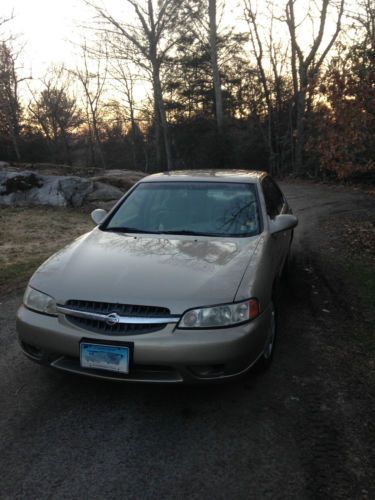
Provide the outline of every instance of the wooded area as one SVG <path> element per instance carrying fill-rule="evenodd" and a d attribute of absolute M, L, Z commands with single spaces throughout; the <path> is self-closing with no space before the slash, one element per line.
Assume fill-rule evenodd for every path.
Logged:
<path fill-rule="evenodd" d="M 366 0 L 345 4 L 345 0 L 324 0 L 301 2 L 297 0 L 269 1 L 241 0 L 234 14 L 242 23 L 230 25 L 226 5 L 214 0 L 121 0 L 128 8 L 122 17 L 104 9 L 105 2 L 84 0 L 94 14 L 83 33 L 80 65 L 52 67 L 36 86 L 19 66 L 20 55 L 16 37 L 3 35 L 0 42 L 0 160 L 19 162 L 51 162 L 72 165 L 143 170 L 147 172 L 186 168 L 252 168 L 268 170 L 275 175 L 345 178 L 370 178 L 375 172 L 375 0 Z M 12 16 L 0 19 L 0 33 L 12 26 Z"/>

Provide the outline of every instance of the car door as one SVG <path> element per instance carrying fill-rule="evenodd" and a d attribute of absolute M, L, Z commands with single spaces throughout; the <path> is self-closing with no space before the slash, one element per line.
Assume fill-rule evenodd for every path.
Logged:
<path fill-rule="evenodd" d="M 263 193 L 268 217 L 272 220 L 278 215 L 282 213 L 289 213 L 289 208 L 285 198 L 277 185 L 270 176 L 266 176 L 261 183 Z M 274 277 L 280 275 L 286 258 L 288 254 L 291 238 L 290 231 L 285 231 L 271 235 L 270 239 L 272 250 L 272 260 L 274 273 Z"/>

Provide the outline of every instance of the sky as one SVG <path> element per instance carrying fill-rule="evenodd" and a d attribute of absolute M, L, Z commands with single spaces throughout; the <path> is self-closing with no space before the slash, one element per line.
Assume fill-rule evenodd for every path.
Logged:
<path fill-rule="evenodd" d="M 79 24 L 89 18 L 90 14 L 81 0 L 1 0 L 0 16 L 7 16 L 13 11 L 15 19 L 6 25 L 14 32 L 19 35 L 19 43 L 24 45 L 22 59 L 27 70 L 31 70 L 35 78 L 39 78 L 51 63 L 68 62 L 74 59 L 74 54 L 77 50 L 74 45 L 78 38 Z"/>
<path fill-rule="evenodd" d="M 14 19 L 5 25 L 14 33 L 19 34 L 18 45 L 24 45 L 20 59 L 24 76 L 31 76 L 35 82 L 45 74 L 49 66 L 63 63 L 68 67 L 73 67 L 78 64 L 79 42 L 87 33 L 82 26 L 89 24 L 93 14 L 91 9 L 85 5 L 83 0 L 0 0 L 0 18 L 8 16 L 13 11 Z M 236 7 L 242 0 L 225 0 L 227 8 L 226 19 L 231 24 L 237 24 L 237 28 L 244 30 L 246 26 L 237 22 L 236 17 L 242 14 L 242 7 Z M 102 0 L 103 4 L 112 12 L 124 8 L 125 0 Z M 305 23 L 304 27 L 299 34 L 300 41 L 307 48 L 311 33 Z M 267 0 L 258 0 L 258 4 L 263 8 Z M 306 4 L 306 0 L 301 0 L 298 4 L 303 8 Z M 334 28 L 334 24 L 331 20 L 329 32 Z M 300 16 L 305 14 L 302 9 Z M 280 1 L 280 5 L 285 3 Z"/>
<path fill-rule="evenodd" d="M 53 61 L 70 61 L 76 51 L 74 44 L 82 33 L 82 25 L 88 22 L 92 17 L 92 11 L 85 5 L 83 0 L 0 0 L 0 17 L 9 15 L 13 11 L 16 18 L 8 26 L 15 32 L 20 34 L 26 43 L 24 51 L 24 59 L 35 71 L 39 72 Z M 237 15 L 241 13 L 241 8 L 235 10 L 238 0 L 225 0 L 228 7 L 227 16 L 232 17 L 231 22 L 235 23 L 236 21 L 231 12 L 236 11 Z M 125 5 L 124 0 L 104 0 L 103 4 L 112 10 L 115 6 Z M 307 33 L 301 32 L 300 37 L 307 37 Z M 265 0 L 258 0 L 260 5 L 265 4 Z"/>

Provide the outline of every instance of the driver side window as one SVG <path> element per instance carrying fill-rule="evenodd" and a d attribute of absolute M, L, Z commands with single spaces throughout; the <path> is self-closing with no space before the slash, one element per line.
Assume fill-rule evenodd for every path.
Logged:
<path fill-rule="evenodd" d="M 271 219 L 280 214 L 282 210 L 284 203 L 284 199 L 282 193 L 278 187 L 271 178 L 272 177 L 267 176 L 262 183 L 262 187 L 266 205 L 267 213 Z"/>

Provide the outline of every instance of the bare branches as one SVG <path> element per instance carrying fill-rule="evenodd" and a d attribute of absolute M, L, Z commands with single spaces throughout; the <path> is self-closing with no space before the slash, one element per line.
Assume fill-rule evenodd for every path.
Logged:
<path fill-rule="evenodd" d="M 14 19 L 14 12 L 12 11 L 10 15 L 6 17 L 0 17 L 0 28 L 10 21 Z"/>
<path fill-rule="evenodd" d="M 291 42 L 291 46 L 293 54 L 297 56 L 301 66 L 303 63 L 303 54 L 301 48 L 298 43 L 297 38 L 296 31 L 297 27 L 296 22 L 294 8 L 295 0 L 289 0 L 286 6 L 286 22 L 289 30 Z"/>
<path fill-rule="evenodd" d="M 319 69 L 336 41 L 341 30 L 342 16 L 343 18 L 344 8 L 344 0 L 341 0 L 340 2 L 337 20 L 336 23 L 336 27 L 334 32 L 331 38 L 323 52 L 318 60 L 314 65 L 314 69 L 316 73 Z"/>
<path fill-rule="evenodd" d="M 102 69 L 102 61 L 100 58 L 96 59 L 96 67 L 94 72 L 89 66 L 88 51 L 86 42 L 83 43 L 82 50 L 82 56 L 83 68 L 77 68 L 71 71 L 76 77 L 81 84 L 83 89 L 86 101 L 87 115 L 90 132 L 92 130 L 93 139 L 102 169 L 105 168 L 105 161 L 99 131 L 99 108 L 106 82 L 107 72 L 107 60 L 104 60 L 104 69 Z"/>
<path fill-rule="evenodd" d="M 143 3 L 136 0 L 125 0 L 132 7 L 135 14 L 134 24 L 125 24 L 105 10 L 92 0 L 85 0 L 86 4 L 92 7 L 101 20 L 105 21 L 106 25 L 103 29 L 104 33 L 107 28 L 116 32 L 119 45 L 124 45 L 124 40 L 128 45 L 128 54 L 133 61 L 148 72 L 151 77 L 153 86 L 156 130 L 160 124 L 163 135 L 165 153 L 167 162 L 167 168 L 170 169 L 172 164 L 172 158 L 165 107 L 162 93 L 161 74 L 161 68 L 178 39 L 176 35 L 175 26 L 183 0 L 168 0 L 160 1 L 155 9 L 152 0 L 144 0 Z M 156 142 L 160 152 L 160 146 L 158 136 Z"/>
<path fill-rule="evenodd" d="M 320 54 L 318 58 L 317 57 L 322 44 L 324 35 L 326 30 L 328 7 L 332 5 L 332 0 L 323 0 L 319 11 L 318 32 L 316 36 L 313 36 L 312 44 L 309 53 L 304 57 L 300 44 L 297 39 L 297 26 L 294 7 L 296 0 L 288 0 L 286 7 L 286 22 L 290 35 L 292 51 L 296 54 L 300 68 L 304 67 L 307 71 L 310 67 L 314 67 L 314 72 L 318 71 L 327 55 L 333 46 L 340 32 L 345 0 L 340 0 L 339 3 L 337 16 L 335 30 L 323 51 Z"/>
<path fill-rule="evenodd" d="M 264 56 L 263 45 L 259 31 L 258 26 L 256 9 L 254 11 L 251 0 L 245 0 L 245 14 L 248 22 L 250 39 L 252 46 L 253 52 L 257 62 L 259 73 L 260 82 L 263 88 L 265 100 L 266 100 L 268 110 L 271 111 L 272 107 L 270 97 L 270 92 L 268 84 L 268 80 L 266 74 L 264 66 Z"/>
<path fill-rule="evenodd" d="M 95 3 L 88 0 L 85 0 L 86 5 L 92 7 L 98 15 L 101 18 L 107 21 L 109 25 L 111 25 L 115 28 L 114 33 L 119 33 L 127 39 L 141 52 L 144 57 L 148 58 L 148 53 L 147 46 L 140 41 L 136 36 L 136 35 L 131 33 L 130 29 L 125 29 L 123 25 L 115 18 L 106 11 L 100 7 Z M 148 33 L 148 28 L 146 24 L 143 28 L 146 34 Z M 140 19 L 143 26 L 143 15 Z M 131 4 L 136 3 L 128 0 Z M 107 32 L 107 27 L 103 30 Z"/>
<path fill-rule="evenodd" d="M 333 47 L 340 33 L 345 0 L 310 0 L 306 2 L 295 0 L 286 0 L 283 14 L 278 3 L 272 0 L 267 3 L 268 15 L 266 15 L 263 6 L 258 13 L 256 0 L 244 0 L 245 8 L 245 17 L 249 26 L 249 39 L 258 69 L 259 78 L 268 112 L 269 134 L 274 135 L 273 128 L 277 129 L 277 114 L 273 103 L 280 103 L 282 98 L 280 86 L 283 78 L 291 79 L 293 87 L 292 100 L 290 104 L 291 118 L 291 150 L 294 151 L 293 160 L 296 170 L 300 171 L 303 167 L 303 160 L 305 137 L 305 127 L 308 122 L 307 112 L 310 108 L 315 89 L 318 74 L 326 58 Z M 282 32 L 282 25 L 286 26 L 289 43 L 280 34 L 278 40 L 274 39 L 275 28 L 273 23 L 278 23 L 278 29 Z M 269 138 L 269 147 L 272 157 L 272 144 Z M 306 32 L 310 35 L 311 43 L 307 41 Z M 264 20 L 264 25 L 259 21 L 259 17 Z M 333 19 L 335 23 L 332 32 L 332 23 Z"/>

